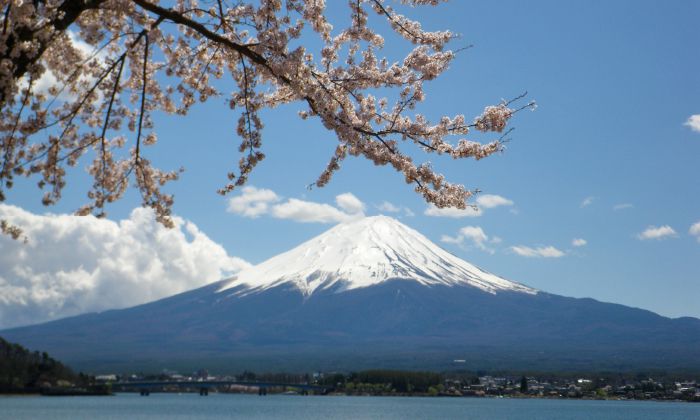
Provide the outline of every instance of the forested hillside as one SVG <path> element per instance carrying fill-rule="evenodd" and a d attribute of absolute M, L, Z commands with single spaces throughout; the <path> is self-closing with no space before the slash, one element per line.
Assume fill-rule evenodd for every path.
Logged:
<path fill-rule="evenodd" d="M 44 387 L 80 382 L 82 375 L 76 375 L 67 367 L 60 362 L 52 358 L 45 352 L 31 351 L 18 344 L 11 343 L 0 337 L 0 393 L 15 392 L 35 392 Z"/>

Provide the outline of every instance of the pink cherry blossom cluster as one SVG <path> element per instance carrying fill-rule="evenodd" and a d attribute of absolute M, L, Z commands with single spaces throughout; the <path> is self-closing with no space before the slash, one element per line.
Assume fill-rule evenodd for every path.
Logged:
<path fill-rule="evenodd" d="M 94 179 L 87 204 L 76 213 L 103 216 L 106 205 L 122 197 L 130 183 L 137 187 L 145 205 L 154 209 L 160 222 L 170 226 L 173 197 L 160 191 L 169 182 L 177 179 L 182 169 L 167 172 L 154 167 L 145 152 L 157 142 L 152 116 L 156 112 L 186 115 L 194 104 L 227 95 L 229 106 L 237 116 L 236 125 L 241 159 L 218 193 L 225 194 L 246 183 L 252 171 L 263 159 L 261 110 L 293 102 L 302 104 L 301 118 L 318 118 L 340 143 L 314 185 L 325 186 L 347 156 L 363 156 L 378 165 L 390 165 L 429 202 L 437 206 L 465 208 L 474 191 L 449 182 L 428 163 L 415 163 L 405 148 L 408 143 L 427 153 L 481 159 L 503 149 L 501 138 L 485 144 L 455 137 L 467 135 L 472 127 L 481 132 L 502 132 L 515 112 L 508 101 L 488 108 L 469 125 L 464 116 L 444 117 L 434 124 L 414 110 L 425 98 L 424 83 L 443 74 L 457 54 L 445 48 L 455 35 L 448 31 L 426 31 L 419 21 L 408 18 L 414 7 L 438 5 L 439 0 L 402 0 L 393 6 L 389 0 L 348 0 L 348 20 L 335 27 L 328 21 L 325 0 L 178 0 L 164 3 L 157 0 L 10 0 L 3 2 L 0 47 L 0 202 L 16 176 L 36 176 L 44 192 L 43 202 L 48 205 L 60 200 L 67 169 L 88 154 L 88 172 Z M 415 46 L 402 58 L 384 56 L 385 38 L 367 23 L 372 12 L 385 20 L 384 31 L 392 31 Z M 221 92 L 219 79 L 232 82 L 232 94 Z M 318 37 L 319 52 L 311 51 L 311 37 Z"/>

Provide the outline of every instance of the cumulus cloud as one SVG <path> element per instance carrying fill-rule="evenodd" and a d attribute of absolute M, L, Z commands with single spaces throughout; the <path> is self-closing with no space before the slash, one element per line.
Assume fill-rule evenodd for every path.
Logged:
<path fill-rule="evenodd" d="M 637 238 L 641 240 L 658 239 L 656 240 L 677 236 L 677 235 L 674 229 L 668 225 L 662 226 L 650 226 L 642 232 L 637 235 Z"/>
<path fill-rule="evenodd" d="M 442 235 L 441 242 L 458 245 L 462 245 L 468 240 L 472 245 L 482 250 L 493 254 L 495 251 L 487 245 L 490 243 L 500 243 L 501 239 L 497 237 L 490 239 L 481 227 L 477 226 L 464 226 L 459 230 L 457 235 L 453 237 L 448 235 Z"/>
<path fill-rule="evenodd" d="M 383 201 L 383 202 L 375 207 L 381 212 L 388 213 L 402 213 L 403 211 L 404 216 L 409 217 L 414 217 L 415 213 L 407 207 L 403 207 L 397 206 L 392 203 L 387 201 Z"/>
<path fill-rule="evenodd" d="M 453 237 L 448 235 L 442 235 L 440 241 L 444 243 L 452 244 L 456 244 L 458 245 L 463 243 L 464 239 L 463 237 L 461 238 L 458 236 Z"/>
<path fill-rule="evenodd" d="M 210 239 L 191 222 L 175 217 L 175 229 L 167 229 L 156 222 L 150 210 L 139 208 L 133 210 L 128 218 L 117 222 L 88 216 L 83 217 L 68 215 L 37 215 L 14 206 L 0 205 L 0 217 L 22 228 L 28 238 L 27 244 L 0 234 L 0 328 L 30 324 L 88 312 L 133 306 L 195 288 L 225 278 L 250 265 L 240 258 L 229 256 L 224 248 Z"/>
<path fill-rule="evenodd" d="M 383 212 L 396 213 L 400 212 L 401 208 L 387 201 L 383 201 L 378 207 L 377 205 L 377 209 Z"/>
<path fill-rule="evenodd" d="M 273 217 L 281 219 L 287 219 L 304 223 L 339 223 L 365 216 L 362 213 L 348 214 L 331 205 L 301 200 L 292 198 L 283 203 L 273 206 L 271 213 Z"/>
<path fill-rule="evenodd" d="M 468 217 L 478 217 L 483 214 L 482 210 L 478 208 L 476 209 L 469 207 L 465 209 L 447 208 L 439 208 L 433 205 L 431 205 L 425 210 L 424 214 L 428 216 L 439 217 L 461 218 Z"/>
<path fill-rule="evenodd" d="M 700 132 L 700 114 L 694 114 L 696 115 L 691 115 L 688 119 L 684 124 L 686 126 L 690 127 L 691 130 L 696 132 Z"/>
<path fill-rule="evenodd" d="M 344 193 L 336 196 L 335 200 L 337 207 L 327 204 L 308 201 L 292 198 L 282 202 L 282 198 L 273 191 L 268 189 L 261 189 L 251 186 L 242 189 L 240 194 L 229 199 L 227 210 L 232 213 L 251 218 L 256 218 L 266 214 L 275 218 L 292 220 L 304 223 L 338 223 L 364 217 L 365 204 L 351 193 Z"/>
<path fill-rule="evenodd" d="M 228 211 L 234 213 L 251 218 L 256 218 L 269 212 L 270 205 L 280 201 L 280 197 L 273 191 L 268 189 L 259 189 L 252 186 L 245 186 L 242 190 L 240 195 L 230 198 L 228 204 Z"/>
<path fill-rule="evenodd" d="M 351 193 L 347 192 L 336 196 L 335 200 L 338 207 L 347 213 L 352 214 L 363 214 L 365 207 L 364 203 Z"/>
<path fill-rule="evenodd" d="M 584 198 L 580 206 L 581 208 L 590 206 L 593 202 L 594 202 L 595 198 L 594 196 L 587 196 L 589 197 Z"/>
<path fill-rule="evenodd" d="M 514 204 L 513 201 L 506 198 L 498 195 L 488 194 L 480 195 L 476 198 L 476 203 L 479 207 L 487 209 L 493 208 L 501 206 L 511 206 Z"/>
<path fill-rule="evenodd" d="M 574 238 L 572 241 L 572 246 L 577 247 L 581 247 L 586 245 L 587 243 L 587 241 L 585 239 L 581 238 Z"/>
<path fill-rule="evenodd" d="M 613 206 L 613 210 L 617 211 L 626 209 L 633 208 L 634 206 L 633 204 L 629 203 L 621 203 Z"/>
<path fill-rule="evenodd" d="M 509 248 L 516 254 L 520 256 L 532 258 L 557 258 L 562 257 L 566 254 L 564 252 L 552 246 L 546 246 L 538 247 L 534 248 L 526 246 L 513 246 Z"/>
<path fill-rule="evenodd" d="M 697 238 L 698 242 L 700 242 L 700 221 L 699 221 L 695 223 L 689 228 L 689 233 Z"/>

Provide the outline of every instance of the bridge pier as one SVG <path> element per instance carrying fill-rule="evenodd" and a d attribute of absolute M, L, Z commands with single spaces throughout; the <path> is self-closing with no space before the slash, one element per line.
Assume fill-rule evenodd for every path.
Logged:
<path fill-rule="evenodd" d="M 203 388 L 205 387 L 201 388 L 200 387 L 199 394 L 201 396 L 208 396 L 208 388 Z"/>
<path fill-rule="evenodd" d="M 267 388 L 263 387 L 259 387 L 259 396 L 266 396 L 267 394 Z"/>

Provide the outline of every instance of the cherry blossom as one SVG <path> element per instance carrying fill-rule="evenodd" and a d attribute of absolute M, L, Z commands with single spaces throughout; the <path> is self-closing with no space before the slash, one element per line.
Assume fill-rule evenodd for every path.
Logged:
<path fill-rule="evenodd" d="M 535 106 L 533 102 L 515 108 L 511 100 L 488 106 L 469 124 L 462 114 L 432 122 L 416 110 L 425 97 L 425 83 L 441 75 L 460 52 L 447 49 L 456 36 L 449 31 L 429 31 L 408 15 L 419 14 L 413 8 L 437 6 L 440 0 L 348 0 L 348 18 L 334 25 L 328 20 L 325 0 L 178 0 L 169 2 L 154 0 L 10 0 L 2 2 L 0 45 L 0 201 L 4 201 L 17 176 L 35 177 L 44 193 L 42 201 L 48 206 L 60 199 L 67 169 L 87 159 L 87 169 L 94 181 L 88 193 L 89 201 L 76 214 L 104 216 L 106 205 L 122 197 L 130 183 L 140 191 L 143 205 L 153 209 L 161 223 L 171 227 L 173 197 L 161 189 L 180 176 L 181 170 L 167 171 L 155 168 L 146 155 L 158 143 L 152 116 L 157 112 L 186 115 L 195 104 L 226 95 L 235 119 L 241 157 L 218 192 L 224 195 L 245 184 L 252 171 L 264 159 L 262 110 L 288 103 L 299 103 L 301 118 L 318 118 L 325 128 L 333 132 L 339 144 L 314 185 L 326 186 L 347 156 L 361 156 L 378 165 L 390 165 L 429 202 L 438 207 L 465 208 L 475 191 L 447 181 L 429 162 L 415 163 L 407 148 L 415 147 L 429 154 L 481 159 L 503 150 L 503 134 L 484 143 L 464 137 L 476 133 L 503 133 L 510 119 L 519 110 Z M 414 46 L 404 57 L 392 57 L 379 30 L 393 32 Z M 367 24 L 371 13 L 385 20 L 386 26 L 375 28 Z M 320 49 L 312 52 L 308 39 L 318 38 Z M 230 93 L 220 91 L 220 79 L 234 90 Z M 5 223 L 2 231 L 18 233 Z"/>

